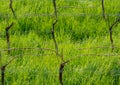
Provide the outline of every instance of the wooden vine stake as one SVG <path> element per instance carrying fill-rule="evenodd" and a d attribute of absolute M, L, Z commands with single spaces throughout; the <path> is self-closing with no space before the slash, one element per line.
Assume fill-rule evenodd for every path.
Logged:
<path fill-rule="evenodd" d="M 64 85 L 63 80 L 63 73 L 65 65 L 69 62 L 71 61 L 68 61 L 70 60 L 66 61 L 60 64 L 59 73 L 59 80 L 61 85 Z"/>
<path fill-rule="evenodd" d="M 120 22 L 120 18 L 119 18 L 114 22 L 113 22 L 111 26 L 109 28 L 110 35 L 110 39 L 112 51 L 113 53 L 114 47 L 114 43 L 112 33 L 113 35 L 113 31 L 112 31 L 114 26 L 119 22 Z"/>
<path fill-rule="evenodd" d="M 63 50 L 62 48 L 62 52 L 60 56 L 62 62 L 61 63 L 59 69 L 59 81 L 61 85 L 64 85 L 63 80 L 63 73 L 65 65 L 71 61 L 69 60 L 65 61 L 64 59 Z"/>
<path fill-rule="evenodd" d="M 69 59 L 65 61 L 64 59 L 63 52 L 61 56 L 61 61 L 62 61 L 59 68 L 59 79 L 60 85 L 64 85 L 63 80 L 63 76 L 64 68 L 66 65 L 67 64 L 73 60 L 77 58 L 79 57 L 77 57 L 73 59 Z"/>
<path fill-rule="evenodd" d="M 1 67 L 0 66 L 1 72 L 1 85 L 5 85 L 5 71 L 6 67 L 17 57 L 12 58 L 7 64 L 6 64 Z"/>
<path fill-rule="evenodd" d="M 0 68 L 2 65 L 2 59 L 1 50 L 0 53 Z"/>
<path fill-rule="evenodd" d="M 112 32 L 114 26 L 120 21 L 120 18 L 119 18 L 114 22 L 110 25 L 109 23 L 109 19 L 108 17 L 106 21 L 106 17 L 105 12 L 104 0 L 100 1 L 102 2 L 102 11 L 103 19 L 108 23 L 109 29 L 110 38 L 111 46 L 112 49 L 111 49 L 113 53 L 114 47 L 114 42 L 112 34 L 113 34 L 113 30 Z"/>
<path fill-rule="evenodd" d="M 13 26 L 13 21 L 9 26 L 5 28 L 6 32 L 6 40 L 7 42 L 8 54 L 10 54 L 10 38 L 9 31 L 12 26 Z"/>
<path fill-rule="evenodd" d="M 102 0 L 102 13 L 103 19 L 106 19 L 105 12 L 104 0 Z"/>
<path fill-rule="evenodd" d="M 9 8 L 10 8 L 15 19 L 17 18 L 14 10 L 12 4 L 13 6 L 13 0 L 10 0 Z"/>
<path fill-rule="evenodd" d="M 1 69 L 1 82 L 2 84 L 0 85 L 4 85 L 4 78 L 5 80 L 4 76 L 5 72 L 5 68 L 4 65 Z"/>
<path fill-rule="evenodd" d="M 55 26 L 57 23 L 57 13 L 56 4 L 56 0 L 53 0 L 54 11 L 54 15 L 55 19 L 52 25 L 52 36 L 54 43 L 56 51 L 56 55 L 58 55 L 58 46 L 55 36 Z"/>
<path fill-rule="evenodd" d="M 2 71 L 2 56 L 0 51 L 0 70 Z M 4 85 L 4 78 L 2 77 L 3 73 L 1 72 L 1 83 L 0 81 L 1 85 Z"/>

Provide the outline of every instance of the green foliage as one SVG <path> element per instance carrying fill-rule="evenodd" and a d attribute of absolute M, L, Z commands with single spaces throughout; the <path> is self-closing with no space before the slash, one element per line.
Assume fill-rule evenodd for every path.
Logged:
<path fill-rule="evenodd" d="M 74 58 L 78 55 L 83 54 L 106 54 L 111 53 L 111 48 L 94 48 L 98 46 L 110 46 L 109 35 L 109 31 L 108 24 L 102 17 L 101 4 L 101 0 L 57 0 L 58 22 L 55 27 L 55 33 L 58 44 L 60 51 L 60 53 L 63 48 L 64 58 L 66 60 Z M 9 0 L 1 0 L 0 3 L 0 49 L 7 48 L 5 36 L 5 29 L 11 22 L 15 22 L 14 26 L 10 30 L 10 39 L 12 48 L 22 48 L 26 47 L 41 48 L 49 48 L 54 49 L 54 44 L 52 39 L 51 30 L 54 19 L 52 15 L 54 11 L 53 12 L 53 7 L 52 0 L 13 0 L 13 7 L 17 16 L 17 19 L 14 19 L 11 11 L 9 8 Z M 27 50 L 23 51 L 23 50 L 12 51 L 11 56 L 22 54 L 10 64 L 7 66 L 5 73 L 5 85 L 59 85 L 59 66 L 61 62 L 60 58 L 55 56 L 55 54 L 50 51 L 36 50 Z M 72 61 L 65 66 L 63 74 L 63 81 L 65 85 L 120 85 L 120 57 L 116 56 L 112 57 L 112 56 L 107 57 L 103 56 L 82 56 Z M 109 17 L 109 24 L 113 23 L 118 16 L 114 16 L 120 12 L 119 8 L 120 2 L 119 0 L 105 0 L 105 6 L 107 17 Z M 114 27 L 113 31 L 113 35 L 115 46 L 120 46 L 120 41 L 119 37 L 120 35 L 119 31 L 120 26 L 119 24 Z M 7 56 L 7 52 L 2 52 L 2 64 L 6 63 L 13 57 Z M 119 54 L 119 48 L 116 48 L 113 52 L 113 54 Z M 80 50 L 80 48 L 91 48 L 95 49 L 84 50 L 86 49 Z"/>

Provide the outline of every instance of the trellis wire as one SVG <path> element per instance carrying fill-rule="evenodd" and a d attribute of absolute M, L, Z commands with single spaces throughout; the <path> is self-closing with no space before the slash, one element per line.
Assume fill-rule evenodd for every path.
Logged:
<path fill-rule="evenodd" d="M 81 54 L 76 56 L 76 57 L 69 59 L 65 61 L 63 58 L 64 58 L 64 57 L 63 53 L 62 55 L 61 54 L 57 56 L 61 56 L 63 57 L 61 57 L 62 63 L 60 64 L 59 73 L 59 80 L 61 85 L 63 85 L 63 80 L 62 82 L 63 78 L 62 80 L 63 77 L 62 77 L 64 66 L 65 68 L 65 65 L 74 60 L 75 60 L 80 57 L 91 56 L 91 57 L 95 56 L 93 57 L 102 56 L 108 56 L 106 57 L 115 56 L 120 56 L 120 54 L 116 54 L 110 53 L 112 54 Z M 90 15 L 95 16 L 99 16 L 97 15 L 102 16 L 104 15 L 100 14 L 87 14 L 83 13 L 79 14 L 71 14 L 67 13 L 69 14 L 64 15 L 66 14 L 58 14 L 58 16 L 62 16 L 60 15 L 65 16 L 74 16 L 72 15 L 77 16 L 92 16 Z M 1 67 L 2 75 L 2 80 L 3 84 L 1 85 L 4 85 L 4 79 L 5 67 L 7 67 L 7 65 L 11 63 L 15 58 L 16 60 L 16 57 L 13 58 L 7 63 Z M 43 17 L 43 15 L 45 16 L 48 15 L 46 16 L 50 15 L 48 16 L 54 16 L 55 13 L 55 15 L 56 19 L 54 20 L 56 20 L 54 24 L 53 22 L 53 34 L 52 32 L 53 35 L 54 36 L 54 25 L 55 25 L 57 21 L 57 16 L 56 18 L 57 15 L 56 7 L 57 9 L 56 4 L 55 2 L 54 4 L 54 10 L 55 8 L 54 12 L 55 11 L 53 15 L 51 12 L 51 14 L 42 14 Z M 18 50 L 32 50 L 30 49 L 42 50 L 39 48 L 40 49 L 36 48 L 38 49 L 34 48 L 9 48 L 7 49 L 1 49 L 1 51 L 5 51 Z M 26 16 L 29 17 L 34 17 L 39 15 L 40 17 L 41 15 L 41 14 L 32 14 L 28 13 Z M 12 0 L 9 1 L 11 1 L 10 6 L 10 8 L 14 16 L 15 17 L 16 17 L 16 13 L 15 15 L 12 5 Z M 56 51 L 52 50 L 50 50 L 55 52 L 53 53 L 57 53 L 58 55 L 58 51 L 56 50 L 54 50 Z M 12 16 L 8 15 L 7 18 L 10 18 Z M 86 4 L 86 1 L 80 1 L 81 2 L 85 2 Z M 22 15 L 22 17 L 26 17 L 24 16 L 26 15 Z M 55 42 L 56 46 L 57 46 L 57 42 Z M 55 36 L 54 38 L 53 36 L 54 41 L 55 41 Z M 120 14 L 117 14 L 118 17 Z M 102 48 L 100 47 L 95 47 L 98 48 Z M 21 54 L 24 55 L 28 55 L 26 54 Z M 53 0 L 53 2 L 55 1 L 57 0 Z M 108 16 L 108 14 L 105 15 Z M 69 0 L 64 0 L 67 1 Z M 79 2 L 79 1 L 75 1 L 78 2 Z M 70 7 L 73 8 L 75 7 Z M 49 50 L 51 49 L 46 49 Z M 34 54 L 29 54 L 32 55 Z M 69 6 L 68 8 L 70 8 Z M 2 14 L 1 16 L 3 16 Z M 19 18 L 19 15 L 18 16 Z M 113 24 L 114 26 L 114 23 Z"/>

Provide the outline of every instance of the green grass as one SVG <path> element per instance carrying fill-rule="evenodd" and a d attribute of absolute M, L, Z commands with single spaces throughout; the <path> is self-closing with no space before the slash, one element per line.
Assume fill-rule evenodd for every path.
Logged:
<path fill-rule="evenodd" d="M 59 49 L 60 54 L 63 49 L 64 59 L 66 60 L 77 57 L 78 55 L 83 54 L 119 54 L 120 50 L 119 48 L 115 48 L 115 49 L 112 53 L 110 48 L 93 48 L 98 46 L 110 46 L 109 33 L 109 29 L 106 23 L 102 17 L 101 4 L 100 0 L 61 0 L 57 0 L 58 14 L 58 23 L 56 24 L 55 31 L 56 39 L 58 43 Z M 0 49 L 4 49 L 7 48 L 5 33 L 5 28 L 12 22 L 16 23 L 13 26 L 10 31 L 10 35 L 11 47 L 14 48 L 32 47 L 37 48 L 49 48 L 54 49 L 54 44 L 51 33 L 52 23 L 54 20 L 53 16 L 42 16 L 39 14 L 53 14 L 54 10 L 52 0 L 13 0 L 13 7 L 17 16 L 17 21 L 13 16 L 11 11 L 9 8 L 9 0 L 1 0 L 0 3 Z M 62 62 L 60 58 L 50 51 L 26 50 L 27 51 L 20 50 L 18 51 L 11 51 L 11 55 L 13 56 L 21 54 L 21 56 L 17 58 L 11 63 L 7 66 L 5 73 L 5 85 L 59 85 L 59 67 Z M 120 56 L 83 56 L 75 59 L 67 64 L 64 69 L 63 76 L 63 81 L 64 85 L 120 85 Z M 114 14 L 118 14 L 120 11 L 119 9 L 120 1 L 116 0 L 105 0 L 105 6 L 106 14 L 110 14 L 109 19 L 110 19 L 109 23 L 112 24 L 118 16 L 114 16 Z M 120 37 L 119 27 L 120 29 L 120 23 L 113 28 L 113 34 L 114 42 L 115 46 L 120 47 L 119 41 L 120 43 L 119 35 Z M 12 58 L 5 52 L 1 52 L 2 56 L 0 64 L 4 65 L 6 63 Z M 66 6 L 74 6 L 77 8 L 62 8 Z M 86 49 L 80 50 L 80 48 L 92 48 L 94 49 L 84 50 Z M 79 16 L 78 14 L 83 14 L 89 14 L 85 16 Z M 38 57 L 37 54 L 42 54 Z M 25 55 L 28 54 L 30 55 Z M 1 84 L 1 79 L 0 82 Z"/>

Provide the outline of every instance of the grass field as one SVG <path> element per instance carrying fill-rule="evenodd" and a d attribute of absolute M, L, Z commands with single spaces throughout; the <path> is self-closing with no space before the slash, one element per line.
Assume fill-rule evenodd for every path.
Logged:
<path fill-rule="evenodd" d="M 63 53 L 64 57 L 64 60 L 75 59 L 66 64 L 64 68 L 63 76 L 63 80 L 64 85 L 120 85 L 120 56 L 119 52 L 120 52 L 119 46 L 120 38 L 119 40 L 120 32 L 120 24 L 115 25 L 113 29 L 113 33 L 114 45 L 119 48 L 115 48 L 113 52 L 111 52 L 111 48 L 106 48 L 111 46 L 111 43 L 109 37 L 109 30 L 108 23 L 109 22 L 110 26 L 116 19 L 120 17 L 120 0 L 105 0 L 105 12 L 109 21 L 105 21 L 102 16 L 101 0 L 57 0 L 56 2 L 57 6 L 58 20 L 57 24 L 55 26 L 55 35 L 59 49 L 59 53 Z M 5 85 L 60 85 L 59 76 L 59 71 L 60 65 L 62 61 L 60 57 L 55 54 L 54 52 L 46 50 L 45 51 L 32 49 L 30 50 L 13 50 L 9 56 L 6 51 L 1 51 L 3 49 L 7 49 L 7 46 L 5 32 L 5 28 L 13 22 L 15 22 L 13 26 L 10 30 L 10 42 L 11 48 L 46 48 L 55 49 L 54 44 L 51 33 L 52 25 L 54 18 L 53 13 L 54 15 L 54 9 L 53 5 L 52 0 L 13 0 L 13 8 L 17 17 L 16 20 L 14 17 L 9 7 L 9 0 L 0 0 L 0 47 L 1 54 L 0 63 L 0 67 L 7 63 L 12 57 L 17 55 L 21 55 L 21 56 L 12 61 L 6 68 L 5 73 Z M 87 54 L 82 56 L 76 57 L 83 54 Z M 115 55 L 113 56 L 108 56 L 108 54 Z M 0 80 L 0 85 L 1 85 L 1 78 Z M 104 46 L 105 48 L 100 48 Z"/>

